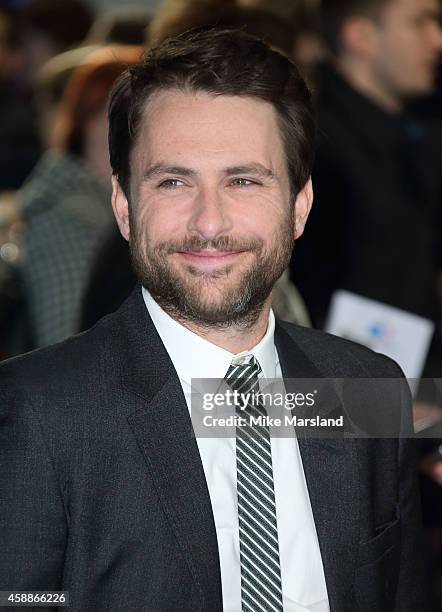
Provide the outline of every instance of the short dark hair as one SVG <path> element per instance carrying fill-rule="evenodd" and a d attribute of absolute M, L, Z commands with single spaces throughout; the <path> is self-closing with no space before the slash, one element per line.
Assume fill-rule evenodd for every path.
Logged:
<path fill-rule="evenodd" d="M 141 116 L 148 100 L 155 91 L 177 89 L 184 91 L 200 91 L 215 95 L 250 96 L 271 103 L 276 111 L 287 158 L 288 171 L 292 193 L 296 195 L 309 179 L 313 162 L 315 133 L 315 120 L 311 93 L 293 63 L 286 57 L 270 48 L 266 43 L 241 31 L 228 30 L 220 31 L 213 30 L 186 33 L 167 41 L 148 52 L 143 61 L 127 70 L 116 84 L 110 97 L 109 112 L 109 144 L 111 167 L 125 194 L 129 199 L 130 156 L 138 132 Z"/>
<path fill-rule="evenodd" d="M 341 49 L 341 30 L 346 20 L 354 16 L 361 16 L 376 20 L 378 19 L 387 0 L 321 0 L 321 29 L 323 37 L 329 49 L 334 55 L 338 55 Z"/>

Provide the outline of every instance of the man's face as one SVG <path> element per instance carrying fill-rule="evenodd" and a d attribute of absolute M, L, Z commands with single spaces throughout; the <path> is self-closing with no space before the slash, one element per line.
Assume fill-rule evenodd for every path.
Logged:
<path fill-rule="evenodd" d="M 131 159 L 130 247 L 136 271 L 157 302 L 172 316 L 202 325 L 225 327 L 232 324 L 250 324 L 256 319 L 274 284 L 288 264 L 295 237 L 293 200 L 290 191 L 286 159 L 274 109 L 270 104 L 247 97 L 221 96 L 173 91 L 159 91 L 149 100 Z M 130 237 L 124 221 L 126 201 L 116 181 L 114 181 L 114 207 L 123 236 Z M 307 214 L 303 189 L 298 198 L 302 209 L 296 213 L 302 227 Z"/>
<path fill-rule="evenodd" d="M 387 0 L 385 4 L 377 31 L 377 51 L 375 61 L 375 68 L 378 77 L 386 88 L 399 98 L 404 98 L 428 94 L 432 91 L 435 84 L 438 64 L 442 47 L 442 33 L 440 27 L 440 5 L 438 0 Z"/>

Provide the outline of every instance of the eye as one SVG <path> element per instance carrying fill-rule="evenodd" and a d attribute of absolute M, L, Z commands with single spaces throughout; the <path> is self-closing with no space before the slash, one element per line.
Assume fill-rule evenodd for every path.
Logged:
<path fill-rule="evenodd" d="M 174 178 L 170 178 L 163 181 L 157 186 L 161 188 L 172 189 L 180 187 L 184 185 L 184 182 L 178 179 Z"/>
<path fill-rule="evenodd" d="M 241 177 L 239 177 L 232 180 L 231 184 L 235 186 L 243 187 L 247 187 L 253 185 L 257 185 L 258 183 L 257 182 L 250 179 L 245 178 Z"/>

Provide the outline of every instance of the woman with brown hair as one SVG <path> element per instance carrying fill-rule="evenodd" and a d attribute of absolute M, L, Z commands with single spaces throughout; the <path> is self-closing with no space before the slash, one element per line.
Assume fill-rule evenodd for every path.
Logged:
<path fill-rule="evenodd" d="M 103 48 L 93 52 L 74 72 L 66 87 L 54 130 L 53 147 L 44 154 L 22 191 L 23 212 L 26 221 L 25 240 L 25 259 L 21 270 L 28 306 L 32 348 L 54 343 L 78 331 L 80 302 L 91 264 L 101 237 L 108 227 L 112 217 L 110 201 L 110 168 L 107 149 L 107 99 L 114 82 L 127 66 L 138 61 L 142 50 L 138 47 L 115 46 Z"/>

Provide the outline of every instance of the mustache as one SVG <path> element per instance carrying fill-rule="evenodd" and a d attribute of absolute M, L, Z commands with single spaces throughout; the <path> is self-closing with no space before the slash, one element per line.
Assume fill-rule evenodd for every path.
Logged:
<path fill-rule="evenodd" d="M 158 250 L 167 254 L 172 254 L 178 252 L 198 252 L 206 250 L 215 250 L 224 252 L 247 251 L 258 251 L 262 249 L 263 244 L 262 240 L 256 239 L 242 239 L 229 236 L 221 236 L 214 239 L 205 239 L 199 236 L 189 236 L 177 241 L 170 241 L 158 245 Z"/>

